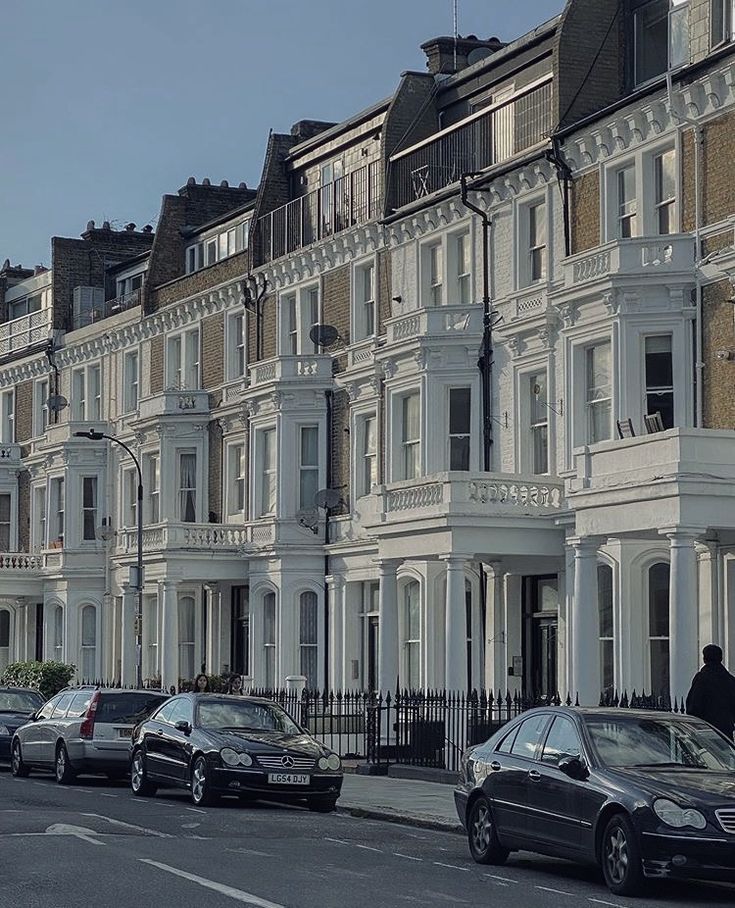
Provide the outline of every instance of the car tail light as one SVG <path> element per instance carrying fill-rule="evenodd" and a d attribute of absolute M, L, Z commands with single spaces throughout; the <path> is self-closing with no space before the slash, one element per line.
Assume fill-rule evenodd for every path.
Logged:
<path fill-rule="evenodd" d="M 95 691 L 89 703 L 86 714 L 82 722 L 80 730 L 80 737 L 83 739 L 92 740 L 94 731 L 95 716 L 100 697 L 99 691 Z"/>

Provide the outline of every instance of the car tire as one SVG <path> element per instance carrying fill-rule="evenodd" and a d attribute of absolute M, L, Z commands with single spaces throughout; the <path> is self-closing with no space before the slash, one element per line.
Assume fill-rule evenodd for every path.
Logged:
<path fill-rule="evenodd" d="M 196 757 L 193 764 L 191 774 L 191 799 L 193 804 L 198 807 L 207 806 L 213 806 L 219 801 L 219 797 L 211 791 L 209 781 L 209 775 L 206 760 L 204 756 L 201 755 Z"/>
<path fill-rule="evenodd" d="M 157 791 L 157 787 L 149 781 L 147 774 L 145 755 L 141 749 L 134 752 L 131 762 L 131 771 L 130 775 L 131 789 L 134 795 L 140 797 L 153 797 Z"/>
<path fill-rule="evenodd" d="M 13 742 L 11 754 L 11 772 L 14 777 L 21 778 L 25 778 L 29 776 L 30 772 L 30 768 L 23 760 L 20 742 L 17 739 Z"/>
<path fill-rule="evenodd" d="M 337 800 L 335 797 L 330 799 L 311 799 L 307 800 L 307 806 L 310 811 L 320 813 L 332 813 L 336 808 Z"/>
<path fill-rule="evenodd" d="M 614 814 L 608 822 L 602 837 L 600 852 L 600 861 L 605 881 L 610 891 L 615 895 L 632 896 L 640 893 L 644 884 L 644 879 L 641 852 L 637 834 L 630 819 L 624 813 Z"/>
<path fill-rule="evenodd" d="M 76 775 L 69 758 L 68 752 L 63 742 L 60 742 L 57 746 L 55 764 L 55 777 L 58 784 L 65 785 L 72 783 L 75 779 Z"/>
<path fill-rule="evenodd" d="M 509 856 L 509 849 L 504 848 L 499 841 L 489 801 L 485 796 L 480 796 L 472 803 L 467 818 L 468 843 L 471 856 L 476 863 L 484 864 L 503 865 Z"/>

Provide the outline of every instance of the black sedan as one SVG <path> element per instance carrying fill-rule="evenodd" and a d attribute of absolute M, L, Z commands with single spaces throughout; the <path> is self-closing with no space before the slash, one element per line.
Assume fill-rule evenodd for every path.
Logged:
<path fill-rule="evenodd" d="M 642 889 L 645 877 L 669 877 L 735 881 L 735 744 L 705 722 L 689 716 L 643 711 L 552 707 L 531 710 L 505 726 L 484 743 L 464 754 L 460 783 L 455 792 L 456 808 L 467 833 L 471 855 L 477 863 L 503 864 L 511 851 L 522 849 L 601 866 L 607 886 L 617 895 L 633 895 Z"/>
<path fill-rule="evenodd" d="M 0 688 L 0 762 L 10 762 L 11 746 L 12 737 L 17 729 L 28 722 L 30 718 L 44 703 L 44 696 L 39 692 L 31 689 L 17 688 Z"/>
<path fill-rule="evenodd" d="M 303 802 L 312 810 L 322 812 L 333 811 L 343 785 L 340 758 L 296 724 L 286 712 L 275 703 L 255 698 L 190 692 L 172 698 L 135 729 L 132 740 L 131 761 L 131 788 L 136 796 L 152 796 L 160 786 L 189 789 L 194 805 L 215 804 L 221 794 L 238 795 L 244 800 L 258 798 Z"/>

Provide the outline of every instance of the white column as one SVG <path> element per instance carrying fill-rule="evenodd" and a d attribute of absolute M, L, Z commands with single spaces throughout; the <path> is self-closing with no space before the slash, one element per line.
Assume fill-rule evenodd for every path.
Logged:
<path fill-rule="evenodd" d="M 159 607 L 161 631 L 160 646 L 160 663 L 162 687 L 168 691 L 172 686 L 178 688 L 179 668 L 178 639 L 178 597 L 176 581 L 164 580 L 159 586 Z"/>
<path fill-rule="evenodd" d="M 697 534 L 680 530 L 666 534 L 670 542 L 670 553 L 671 557 L 669 599 L 669 641 L 670 686 L 672 702 L 685 699 L 693 677 L 699 668 L 698 621 L 697 556 L 695 546 Z"/>
<path fill-rule="evenodd" d="M 72 603 L 67 601 L 64 610 L 64 662 L 77 664 L 77 673 L 75 677 L 80 678 L 79 641 L 79 607 L 76 602 Z"/>
<path fill-rule="evenodd" d="M 507 685 L 506 640 L 504 596 L 504 576 L 500 564 L 485 565 L 487 580 L 485 650 L 485 685 L 488 690 L 505 692 Z"/>
<path fill-rule="evenodd" d="M 505 641 L 504 664 L 505 682 L 502 688 L 503 694 L 508 693 L 512 696 L 522 691 L 524 681 L 523 648 L 523 591 L 522 576 L 515 574 L 504 574 L 503 600 L 502 604 L 505 629 Z M 514 655 L 521 660 L 521 668 L 517 672 L 513 664 Z M 510 675 L 510 669 L 514 669 L 514 674 Z"/>
<path fill-rule="evenodd" d="M 385 559 L 379 562 L 379 578 L 380 582 L 379 603 L 379 634 L 378 685 L 383 694 L 394 693 L 398 682 L 399 658 L 398 599 L 397 582 L 397 569 L 400 561 Z"/>
<path fill-rule="evenodd" d="M 209 583 L 204 586 L 206 598 L 206 639 L 207 645 L 205 657 L 206 665 L 207 674 L 219 674 L 221 670 L 220 644 L 221 640 L 220 631 L 220 592 L 218 583 Z"/>
<path fill-rule="evenodd" d="M 725 657 L 725 664 L 732 670 L 735 663 L 735 556 L 731 553 L 725 553 L 723 557 L 721 594 L 720 625 L 722 629 L 721 644 Z"/>
<path fill-rule="evenodd" d="M 698 556 L 700 600 L 699 623 L 699 644 L 700 648 L 709 643 L 721 644 L 721 634 L 719 622 L 719 602 L 720 570 L 719 547 L 716 541 L 705 541 L 695 547 Z"/>
<path fill-rule="evenodd" d="M 465 592 L 465 566 L 468 560 L 468 556 L 452 554 L 446 557 L 445 655 L 445 669 L 446 689 L 452 691 L 467 691 L 467 638 Z"/>
<path fill-rule="evenodd" d="M 341 676 L 344 680 L 344 689 L 354 689 L 360 687 L 360 661 L 362 657 L 364 626 L 364 619 L 360 616 L 363 610 L 363 584 L 359 582 L 344 583 L 342 598 L 343 607 L 341 652 L 342 656 L 342 669 Z M 363 666 L 363 674 L 366 675 L 366 668 Z"/>
<path fill-rule="evenodd" d="M 27 661 L 28 657 L 28 631 L 27 608 L 27 601 L 25 597 L 18 597 L 15 601 L 15 643 L 16 661 Z"/>
<path fill-rule="evenodd" d="M 135 683 L 136 671 L 135 622 L 136 590 L 127 583 L 122 583 L 122 592 L 121 635 L 121 681 L 123 685 L 129 685 Z"/>
<path fill-rule="evenodd" d="M 571 616 L 572 629 L 571 678 L 572 683 L 571 698 L 578 698 L 580 706 L 595 706 L 599 704 L 601 691 L 599 645 L 599 618 L 597 560 L 598 541 L 576 537 L 570 541 L 574 548 L 574 593 Z"/>
<path fill-rule="evenodd" d="M 471 634 L 472 648 L 472 668 L 471 687 L 478 689 L 484 688 L 485 625 L 483 621 L 482 608 L 483 597 L 482 586 L 484 577 L 487 590 L 487 575 L 481 571 L 478 581 L 477 587 L 472 586 Z"/>
<path fill-rule="evenodd" d="M 329 631 L 328 649 L 329 657 L 329 675 L 327 687 L 333 690 L 344 690 L 349 686 L 344 672 L 343 651 L 344 640 L 345 584 L 344 577 L 339 574 L 328 577 Z"/>

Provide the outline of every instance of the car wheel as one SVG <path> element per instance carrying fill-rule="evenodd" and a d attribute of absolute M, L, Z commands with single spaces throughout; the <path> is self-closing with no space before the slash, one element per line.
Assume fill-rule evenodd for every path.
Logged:
<path fill-rule="evenodd" d="M 145 756 L 141 750 L 137 750 L 134 754 L 131 763 L 131 772 L 130 777 L 131 785 L 131 789 L 134 795 L 141 797 L 153 797 L 156 793 L 157 787 L 148 780 L 145 761 Z"/>
<path fill-rule="evenodd" d="M 57 746 L 55 768 L 55 775 L 57 783 L 63 785 L 69 784 L 74 781 L 76 774 L 71 764 L 65 744 L 62 742 Z"/>
<path fill-rule="evenodd" d="M 635 895 L 641 891 L 644 880 L 641 854 L 637 834 L 629 818 L 622 814 L 615 814 L 608 823 L 603 834 L 601 849 L 601 863 L 605 881 L 611 892 L 617 895 Z"/>
<path fill-rule="evenodd" d="M 309 799 L 307 802 L 308 809 L 313 812 L 324 813 L 332 813 L 336 808 L 337 798 L 327 799 L 328 800 L 320 799 Z"/>
<path fill-rule="evenodd" d="M 203 756 L 198 756 L 195 761 L 192 769 L 191 786 L 191 799 L 195 806 L 212 806 L 217 803 L 219 799 L 217 795 L 212 792 L 210 788 L 206 760 Z"/>
<path fill-rule="evenodd" d="M 13 743 L 11 757 L 11 772 L 14 777 L 23 778 L 27 777 L 30 773 L 30 768 L 23 762 L 21 747 L 19 740 L 15 740 Z"/>
<path fill-rule="evenodd" d="M 468 816 L 467 823 L 469 850 L 474 861 L 480 864 L 490 864 L 499 865 L 504 864 L 508 857 L 510 851 L 503 847 L 498 838 L 489 802 L 486 797 L 480 796 L 473 802 Z"/>

